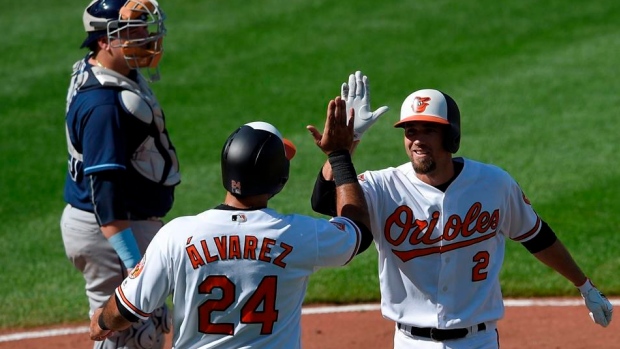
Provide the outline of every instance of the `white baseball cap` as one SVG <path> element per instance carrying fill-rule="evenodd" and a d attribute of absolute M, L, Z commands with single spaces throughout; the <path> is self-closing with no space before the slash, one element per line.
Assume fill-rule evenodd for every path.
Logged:
<path fill-rule="evenodd" d="M 459 113 L 457 105 L 451 97 L 438 90 L 432 89 L 423 89 L 411 93 L 404 101 L 401 107 L 400 120 L 393 127 L 402 127 L 406 122 L 419 121 L 431 122 L 450 125 L 451 116 L 455 113 Z"/>

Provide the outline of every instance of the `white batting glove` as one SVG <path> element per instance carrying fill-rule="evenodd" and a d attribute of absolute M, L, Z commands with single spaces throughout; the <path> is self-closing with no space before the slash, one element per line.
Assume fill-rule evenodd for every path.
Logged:
<path fill-rule="evenodd" d="M 595 323 L 604 327 L 608 326 L 612 319 L 613 310 L 613 306 L 603 293 L 602 293 L 593 285 L 588 278 L 583 285 L 578 287 L 587 307 L 590 311 L 590 316 Z"/>
<path fill-rule="evenodd" d="M 362 75 L 361 71 L 356 71 L 354 75 L 350 73 L 348 83 L 343 83 L 341 87 L 341 98 L 345 100 L 348 113 L 352 107 L 355 111 L 354 132 L 354 141 L 360 140 L 364 132 L 383 114 L 390 109 L 386 106 L 381 107 L 372 113 L 370 105 L 370 96 L 368 80 L 367 76 Z"/>

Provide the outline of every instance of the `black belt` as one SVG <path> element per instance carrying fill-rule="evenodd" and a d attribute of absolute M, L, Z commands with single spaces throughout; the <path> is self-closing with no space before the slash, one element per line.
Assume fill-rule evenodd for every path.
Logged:
<path fill-rule="evenodd" d="M 424 328 L 409 326 L 398 323 L 397 324 L 398 329 L 409 329 L 408 332 L 415 336 L 423 337 L 432 339 L 436 341 L 442 341 L 462 338 L 468 335 L 470 331 L 466 328 L 452 329 Z M 477 326 L 478 331 L 483 331 L 486 329 L 486 325 L 483 323 L 479 323 Z"/>

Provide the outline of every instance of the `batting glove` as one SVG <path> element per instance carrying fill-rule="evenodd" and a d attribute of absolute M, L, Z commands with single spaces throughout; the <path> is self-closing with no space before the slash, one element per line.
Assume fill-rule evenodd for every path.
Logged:
<path fill-rule="evenodd" d="M 390 109 L 386 106 L 382 106 L 372 113 L 370 105 L 370 94 L 368 80 L 367 76 L 362 75 L 361 71 L 356 71 L 354 75 L 350 73 L 348 83 L 343 83 L 341 87 L 341 97 L 346 103 L 347 111 L 350 111 L 352 107 L 355 111 L 354 132 L 354 141 L 360 140 L 364 132 L 374 124 L 380 116 Z"/>
<path fill-rule="evenodd" d="M 603 293 L 602 293 L 593 285 L 588 278 L 585 283 L 578 288 L 585 301 L 586 306 L 590 311 L 590 316 L 595 323 L 605 327 L 607 327 L 611 321 L 613 312 L 613 306 Z"/>

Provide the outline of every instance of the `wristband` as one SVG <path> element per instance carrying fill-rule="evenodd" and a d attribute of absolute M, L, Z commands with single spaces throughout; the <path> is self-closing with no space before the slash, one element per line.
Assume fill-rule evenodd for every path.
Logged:
<path fill-rule="evenodd" d="M 335 185 L 338 186 L 345 184 L 351 183 L 355 183 L 358 181 L 355 169 L 351 160 L 351 156 L 348 150 L 340 150 L 332 152 L 328 155 L 328 160 L 332 168 L 332 172 L 334 179 Z"/>
<path fill-rule="evenodd" d="M 121 259 L 127 269 L 133 268 L 141 259 L 141 254 L 131 228 L 129 227 L 119 232 L 108 239 L 108 240 Z"/>
<path fill-rule="evenodd" d="M 111 330 L 111 329 L 107 327 L 103 319 L 103 314 L 102 312 L 98 318 L 98 323 L 99 327 L 103 330 Z"/>

